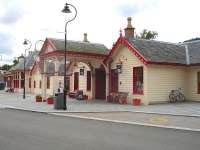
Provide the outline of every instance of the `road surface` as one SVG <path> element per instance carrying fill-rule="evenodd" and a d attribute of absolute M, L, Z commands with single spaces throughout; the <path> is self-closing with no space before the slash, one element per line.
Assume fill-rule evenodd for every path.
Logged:
<path fill-rule="evenodd" d="M 196 132 L 168 129 L 141 126 L 107 122 L 75 118 L 54 116 L 55 115 L 49 115 L 42 113 L 36 113 L 24 111 L 19 111 L 4 109 L 0 109 L 0 150 L 200 150 L 200 133 Z"/>

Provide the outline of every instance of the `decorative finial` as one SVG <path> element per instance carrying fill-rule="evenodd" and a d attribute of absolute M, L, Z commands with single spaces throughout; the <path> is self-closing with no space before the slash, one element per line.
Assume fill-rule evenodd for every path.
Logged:
<path fill-rule="evenodd" d="M 120 27 L 120 37 L 122 37 L 122 31 Z"/>

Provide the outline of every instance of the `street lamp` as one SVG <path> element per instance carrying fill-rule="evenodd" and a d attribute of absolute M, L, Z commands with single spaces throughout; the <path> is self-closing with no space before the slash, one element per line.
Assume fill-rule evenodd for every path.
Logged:
<path fill-rule="evenodd" d="M 31 41 L 30 41 L 26 39 L 25 39 L 23 43 L 24 46 L 29 45 L 31 45 L 29 47 L 25 49 L 24 62 L 24 84 L 23 89 L 24 87 L 23 92 L 23 99 L 25 99 L 25 73 L 26 69 L 25 71 L 26 57 L 26 51 L 30 49 L 32 45 Z"/>
<path fill-rule="evenodd" d="M 66 60 L 67 46 L 66 48 L 67 42 L 67 27 L 68 23 L 72 22 L 76 17 L 77 15 L 77 10 L 75 6 L 71 4 L 67 3 L 66 3 L 62 11 L 64 13 L 71 13 L 71 9 L 70 11 L 69 6 L 73 8 L 75 10 L 75 14 L 73 18 L 67 21 L 65 25 L 65 51 L 64 55 L 65 53 L 64 57 L 65 55 L 64 60 L 64 103 L 63 110 L 66 110 L 67 109 L 66 104 L 67 101 L 66 96 L 66 86 L 67 88 L 66 83 Z"/>

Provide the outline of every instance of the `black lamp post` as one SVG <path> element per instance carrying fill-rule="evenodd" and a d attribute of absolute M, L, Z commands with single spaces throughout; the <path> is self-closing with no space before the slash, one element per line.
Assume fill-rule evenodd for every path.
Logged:
<path fill-rule="evenodd" d="M 65 6 L 62 11 L 64 13 L 71 13 L 71 9 L 70 11 L 69 6 L 73 8 L 75 10 L 75 14 L 73 18 L 67 21 L 65 25 L 65 50 L 64 65 L 64 105 L 63 110 L 66 110 L 67 109 L 66 102 L 67 104 L 66 93 L 66 86 L 67 88 L 66 83 L 66 60 L 67 46 L 66 48 L 67 42 L 67 26 L 69 22 L 71 22 L 76 18 L 77 14 L 77 10 L 75 6 L 71 4 L 67 3 L 66 2 Z"/>
<path fill-rule="evenodd" d="M 24 80 L 23 93 L 23 99 L 25 99 L 25 73 L 26 69 L 25 71 L 26 59 L 26 51 L 30 49 L 32 45 L 31 41 L 30 41 L 26 39 L 25 39 L 23 43 L 23 45 L 26 45 L 24 46 L 29 45 L 31 45 L 29 47 L 25 49 L 24 62 Z"/>

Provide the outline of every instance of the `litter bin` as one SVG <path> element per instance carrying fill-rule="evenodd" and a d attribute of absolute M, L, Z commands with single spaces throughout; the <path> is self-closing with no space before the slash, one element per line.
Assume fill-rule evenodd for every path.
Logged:
<path fill-rule="evenodd" d="M 54 109 L 58 109 L 56 110 L 60 109 L 63 109 L 64 105 L 64 93 L 57 93 L 55 94 L 54 105 Z"/>

